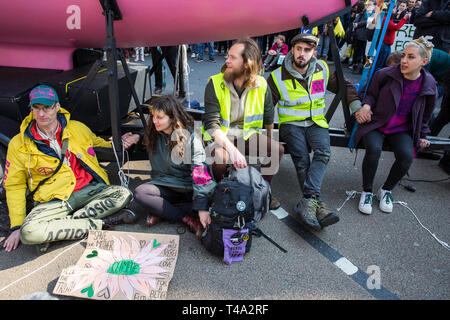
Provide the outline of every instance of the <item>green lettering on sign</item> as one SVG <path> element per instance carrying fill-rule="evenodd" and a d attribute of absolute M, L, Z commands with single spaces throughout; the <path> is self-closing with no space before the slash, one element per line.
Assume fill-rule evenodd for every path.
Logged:
<path fill-rule="evenodd" d="M 117 261 L 112 264 L 107 271 L 108 273 L 118 275 L 132 275 L 139 274 L 140 268 L 139 264 L 138 264 L 132 260 L 120 260 L 122 261 Z"/>

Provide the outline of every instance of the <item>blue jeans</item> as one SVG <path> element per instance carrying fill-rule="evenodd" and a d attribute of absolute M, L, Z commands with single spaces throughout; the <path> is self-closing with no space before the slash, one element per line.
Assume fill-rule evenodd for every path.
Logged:
<path fill-rule="evenodd" d="M 328 35 L 320 34 L 319 37 L 319 43 L 317 47 L 317 56 L 321 57 L 322 56 L 327 56 L 328 54 L 329 49 L 330 39 Z"/>
<path fill-rule="evenodd" d="M 286 143 L 285 147 L 291 155 L 296 170 L 299 183 L 304 197 L 310 197 L 314 195 L 320 198 L 320 191 L 326 168 L 330 158 L 331 153 L 330 148 L 330 140 L 328 128 L 323 128 L 315 124 L 309 127 L 301 127 L 285 123 L 281 125 L 279 132 L 280 136 L 280 140 Z M 312 161 L 310 160 L 309 149 L 313 150 L 313 156 Z"/>
<path fill-rule="evenodd" d="M 192 53 L 198 54 L 198 44 L 191 44 L 190 47 L 191 45 L 191 49 Z"/>
<path fill-rule="evenodd" d="M 386 61 L 391 52 L 391 48 L 390 46 L 383 43 L 380 49 L 380 50 L 375 67 L 374 73 L 375 72 L 382 68 L 387 67 L 386 65 Z"/>
<path fill-rule="evenodd" d="M 208 46 L 208 50 L 209 60 L 214 59 L 214 42 L 208 42 L 206 43 Z M 205 47 L 205 43 L 201 43 L 201 44 L 198 45 L 198 59 L 203 59 L 204 51 Z"/>

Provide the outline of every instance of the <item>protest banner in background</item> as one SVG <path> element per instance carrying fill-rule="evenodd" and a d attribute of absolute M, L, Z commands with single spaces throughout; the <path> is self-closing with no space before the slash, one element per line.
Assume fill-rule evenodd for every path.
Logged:
<path fill-rule="evenodd" d="M 400 30 L 396 31 L 395 41 L 391 47 L 391 52 L 396 51 L 403 51 L 404 47 L 404 46 L 407 42 L 412 40 L 414 35 L 415 27 L 413 24 L 404 24 Z"/>
<path fill-rule="evenodd" d="M 166 298 L 169 283 L 172 278 L 178 254 L 179 242 L 179 235 L 168 235 L 95 230 L 91 230 L 88 236 L 86 248 L 77 264 L 63 270 L 54 289 L 54 294 L 101 300 L 162 300 Z"/>

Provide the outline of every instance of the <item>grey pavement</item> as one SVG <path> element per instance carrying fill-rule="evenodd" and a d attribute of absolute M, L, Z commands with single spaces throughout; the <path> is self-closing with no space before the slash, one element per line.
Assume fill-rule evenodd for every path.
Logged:
<path fill-rule="evenodd" d="M 391 299 L 446 300 L 450 298 L 450 251 L 440 244 L 420 224 L 408 209 L 395 203 L 392 214 L 385 214 L 379 210 L 375 200 L 372 216 L 361 215 L 357 208 L 359 199 L 359 195 L 348 200 L 339 212 L 340 222 L 319 232 L 307 231 L 288 215 L 280 219 L 273 213 L 267 214 L 257 226 L 288 251 L 283 253 L 264 238 L 254 238 L 251 252 L 246 255 L 243 261 L 227 265 L 206 251 L 191 232 L 180 234 L 179 255 L 166 299 L 221 300 L 239 299 L 258 300 L 318 300 Z M 22 245 L 11 254 L 0 249 L 0 299 L 18 299 L 36 292 L 52 292 L 63 268 L 76 264 L 84 249 L 84 242 L 55 243 L 46 254 L 38 256 L 33 246 Z M 412 193 L 399 186 L 393 192 L 394 200 L 406 202 L 423 225 L 440 240 L 450 244 L 450 180 L 440 182 L 402 182 L 416 186 L 417 191 Z M 346 191 L 361 191 L 361 164 L 365 150 L 359 150 L 357 155 L 342 147 L 332 147 L 332 155 L 327 170 L 322 190 L 322 198 L 331 209 L 338 209 L 347 198 Z M 300 198 L 299 187 L 290 155 L 285 155 L 272 186 L 273 193 L 283 205 L 276 213 L 289 213 Z M 208 77 L 218 72 L 224 61 L 223 56 L 216 56 L 217 63 L 208 62 L 196 63 L 190 57 L 189 99 L 203 102 L 203 91 Z M 409 174 L 411 179 L 439 180 L 448 177 L 437 165 L 437 161 L 415 159 Z M 177 234 L 178 224 L 163 222 L 151 228 L 144 226 L 146 213 L 136 205 L 132 205 L 141 218 L 137 224 L 116 227 L 118 231 Z M 122 167 L 130 178 L 130 189 L 149 179 L 149 161 L 131 161 Z M 393 162 L 393 153 L 383 151 L 375 182 L 375 189 L 382 184 Z M 119 184 L 117 163 L 104 163 L 112 182 Z M 331 127 L 342 128 L 345 120 L 340 106 L 331 121 Z M 361 76 L 352 74 L 345 67 L 345 76 L 355 84 Z M 171 77 L 169 72 L 165 93 L 172 93 Z M 448 125 L 439 135 L 449 136 L 450 130 Z M 329 104 L 334 95 L 327 93 L 326 99 Z M 150 64 L 148 55 L 145 62 L 140 64 Z M 58 299 L 73 299 L 58 295 Z"/>

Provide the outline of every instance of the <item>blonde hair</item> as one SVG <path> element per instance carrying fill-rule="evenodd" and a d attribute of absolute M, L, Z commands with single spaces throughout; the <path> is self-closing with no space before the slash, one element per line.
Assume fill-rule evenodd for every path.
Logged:
<path fill-rule="evenodd" d="M 405 47 L 410 46 L 418 47 L 420 56 L 424 59 L 427 57 L 430 61 L 432 56 L 432 52 L 434 45 L 429 41 L 427 41 L 433 38 L 429 36 L 425 37 L 421 36 L 420 38 L 410 41 L 405 44 Z"/>

